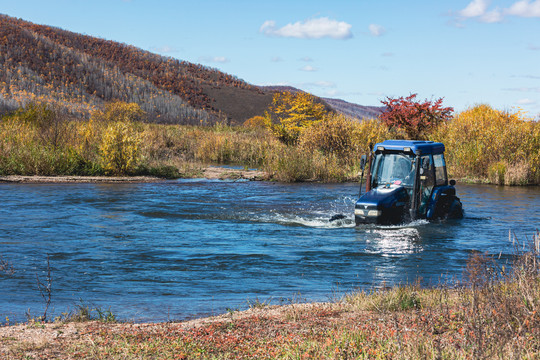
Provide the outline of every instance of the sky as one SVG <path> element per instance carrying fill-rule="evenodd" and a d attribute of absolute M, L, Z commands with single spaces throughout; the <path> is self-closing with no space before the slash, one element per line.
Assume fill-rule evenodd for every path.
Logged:
<path fill-rule="evenodd" d="M 377 0 L 176 0 L 0 0 L 0 13 L 37 23 L 124 43 L 166 56 L 201 64 L 226 72 L 255 85 L 284 85 L 293 86 L 323 97 L 337 98 L 362 105 L 379 106 L 386 97 L 399 97 L 417 93 L 420 100 L 444 98 L 444 104 L 460 112 L 479 103 L 488 104 L 497 109 L 512 111 L 521 109 L 531 118 L 540 117 L 540 0 Z"/>

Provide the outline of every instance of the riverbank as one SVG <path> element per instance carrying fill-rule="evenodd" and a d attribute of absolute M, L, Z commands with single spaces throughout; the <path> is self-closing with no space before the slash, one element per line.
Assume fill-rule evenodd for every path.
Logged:
<path fill-rule="evenodd" d="M 114 323 L 95 320 L 46 323 L 33 322 L 24 324 L 0 327 L 0 358 L 5 359 L 215 359 L 221 358 L 294 359 L 335 359 L 358 358 L 381 359 L 404 359 L 537 358 L 540 354 L 540 317 L 537 310 L 539 304 L 538 281 L 531 284 L 512 282 L 499 283 L 495 286 L 428 289 L 411 286 L 370 293 L 355 293 L 333 303 L 292 304 L 284 306 L 270 306 L 256 301 L 247 312 L 230 311 L 225 315 L 182 322 L 150 323 Z M 527 299 L 523 299 L 524 290 L 530 291 Z"/>
<path fill-rule="evenodd" d="M 8 176 L 0 176 L 0 183 L 153 183 L 167 181 L 163 178 L 148 176 L 59 176 L 34 176 L 10 175 Z M 243 170 L 227 167 L 209 166 L 196 173 L 192 173 L 190 177 L 195 178 L 240 180 L 242 179 L 252 181 L 267 180 L 271 177 L 265 172 L 257 170 Z"/>

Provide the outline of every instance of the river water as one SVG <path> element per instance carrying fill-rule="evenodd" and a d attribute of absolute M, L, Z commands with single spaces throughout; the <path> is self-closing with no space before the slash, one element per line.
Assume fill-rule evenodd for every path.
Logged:
<path fill-rule="evenodd" d="M 230 309 L 246 309 L 250 302 L 287 303 L 293 301 L 329 301 L 355 289 L 369 289 L 419 281 L 427 287 L 461 278 L 469 255 L 475 250 L 508 257 L 514 250 L 508 234 L 510 230 L 524 243 L 540 226 L 540 187 L 504 187 L 457 184 L 457 190 L 466 211 L 466 219 L 441 223 L 416 222 L 402 226 L 354 226 L 353 209 L 358 190 L 357 184 L 284 184 L 280 183 L 217 181 L 194 179 L 145 184 L 0 184 L 0 257 L 14 266 L 15 274 L 0 273 L 0 323 L 7 316 L 12 321 L 24 321 L 26 312 L 36 316 L 42 315 L 45 303 L 38 290 L 36 275 L 45 283 L 48 253 L 52 278 L 52 298 L 49 315 L 58 315 L 81 304 L 110 310 L 122 320 L 147 321 L 181 320 L 188 318 L 222 313 Z M 338 213 L 347 214 L 347 219 L 330 223 L 327 219 Z"/>

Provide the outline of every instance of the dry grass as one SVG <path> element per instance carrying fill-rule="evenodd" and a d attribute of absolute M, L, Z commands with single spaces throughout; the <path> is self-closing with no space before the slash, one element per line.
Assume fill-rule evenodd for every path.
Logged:
<path fill-rule="evenodd" d="M 149 175 L 167 178 L 199 176 L 202 168 L 210 164 L 237 165 L 265 170 L 275 180 L 288 182 L 301 181 L 343 182 L 357 179 L 359 157 L 369 150 L 369 145 L 391 138 L 403 138 L 404 134 L 389 129 L 378 120 L 365 120 L 361 122 L 339 115 L 327 115 L 325 119 L 303 130 L 296 145 L 287 145 L 279 141 L 270 130 L 260 126 L 229 126 L 218 123 L 213 126 L 188 126 L 147 124 L 130 120 L 128 125 L 93 118 L 89 121 L 71 121 L 60 116 L 51 109 L 41 106 L 35 106 L 0 119 L 0 175 L 82 175 L 86 176 L 107 175 Z M 440 126 L 429 138 L 446 143 L 448 168 L 451 175 L 477 181 L 511 185 L 540 184 L 540 126 L 535 122 L 529 121 L 520 114 L 497 111 L 483 104 L 458 114 L 455 118 Z"/>

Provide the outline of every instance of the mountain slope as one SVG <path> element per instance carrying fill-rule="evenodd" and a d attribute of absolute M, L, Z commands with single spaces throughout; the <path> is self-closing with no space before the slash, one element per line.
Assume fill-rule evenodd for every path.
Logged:
<path fill-rule="evenodd" d="M 198 123 L 224 118 L 234 122 L 239 122 L 263 112 L 271 100 L 271 95 L 235 77 L 207 67 L 160 56 L 131 46 L 24 21 L 0 15 L 0 107 L 13 108 L 32 100 L 55 102 L 78 116 L 86 114 L 92 109 L 100 106 L 106 101 L 119 100 L 139 103 L 143 109 L 149 113 L 151 119 L 169 122 Z M 256 104 L 249 108 L 243 104 Z"/>
<path fill-rule="evenodd" d="M 57 28 L 33 23 L 0 14 L 0 112 L 14 109 L 31 101 L 42 101 L 54 104 L 77 117 L 88 117 L 92 110 L 102 107 L 105 102 L 118 100 L 138 103 L 148 115 L 149 121 L 189 124 L 210 124 L 219 120 L 239 125 L 254 115 L 262 115 L 271 102 L 274 91 L 302 91 L 292 88 L 255 86 L 233 76 L 208 67 L 154 54 L 125 44 L 71 32 Z M 377 116 L 377 108 L 365 107 L 332 99 L 323 99 L 325 103 L 337 111 L 361 118 L 365 116 Z"/>
<path fill-rule="evenodd" d="M 344 101 L 344 100 L 328 98 L 322 98 L 326 103 L 336 111 L 342 113 L 347 116 L 354 117 L 359 119 L 370 118 L 377 118 L 384 111 L 385 107 L 383 106 L 364 106 Z"/>

